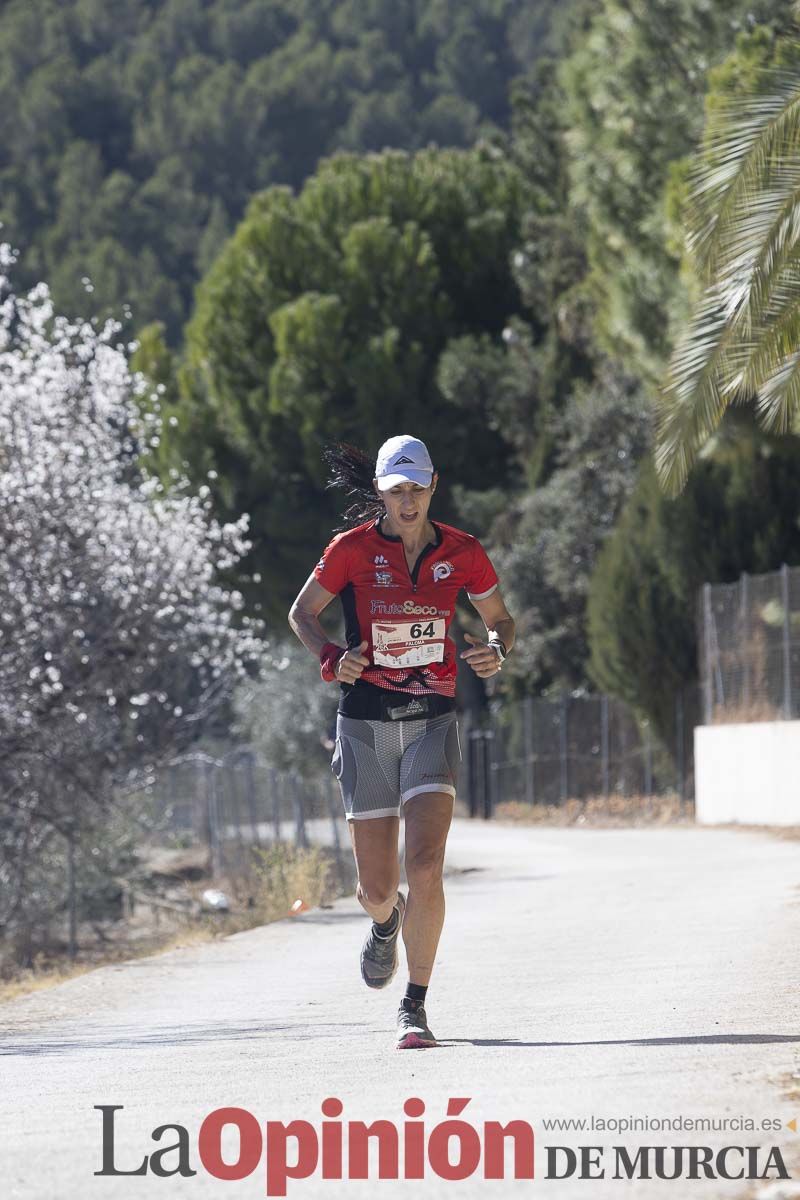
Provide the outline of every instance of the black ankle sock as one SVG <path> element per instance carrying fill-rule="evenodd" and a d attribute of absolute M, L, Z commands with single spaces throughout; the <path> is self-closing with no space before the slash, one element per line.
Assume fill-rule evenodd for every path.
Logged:
<path fill-rule="evenodd" d="M 380 935 L 385 937 L 395 933 L 399 919 L 399 911 L 395 906 L 389 919 L 384 923 L 373 922 L 375 931 Z"/>
<path fill-rule="evenodd" d="M 427 991 L 427 985 L 420 985 L 409 983 L 407 986 L 406 993 L 402 1000 L 401 1005 L 406 1011 L 415 1012 L 424 1005 Z"/>

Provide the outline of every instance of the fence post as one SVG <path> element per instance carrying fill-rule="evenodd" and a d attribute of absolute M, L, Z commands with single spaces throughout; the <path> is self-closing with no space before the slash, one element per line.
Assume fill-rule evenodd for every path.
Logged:
<path fill-rule="evenodd" d="M 481 815 L 485 815 L 486 801 L 485 742 L 483 728 L 478 728 L 473 735 L 477 756 L 477 764 L 476 777 L 479 783 L 480 793 L 480 803 L 479 808 Z"/>
<path fill-rule="evenodd" d="M 484 729 L 484 769 L 485 773 L 484 792 L 484 818 L 489 819 L 493 816 L 495 796 L 495 785 L 494 740 L 495 736 L 494 729 Z"/>
<path fill-rule="evenodd" d="M 713 702 L 713 682 L 711 662 L 711 586 L 708 582 L 703 587 L 703 618 L 705 670 L 704 705 L 704 723 L 709 726 L 712 722 Z"/>
<path fill-rule="evenodd" d="M 77 954 L 77 896 L 75 862 L 75 840 L 74 829 L 71 824 L 67 836 L 67 867 L 68 889 L 68 955 L 70 959 L 75 959 Z"/>
<path fill-rule="evenodd" d="M 337 817 L 343 810 L 339 807 L 340 797 L 339 787 L 334 784 L 333 776 L 328 776 L 325 783 L 328 806 L 331 822 L 334 847 L 340 883 L 344 886 L 346 882 L 346 875 L 343 858 Z"/>
<path fill-rule="evenodd" d="M 293 773 L 291 777 L 291 785 L 295 818 L 295 843 L 298 848 L 308 848 L 308 841 L 305 823 L 305 794 L 302 786 L 303 782 L 297 774 Z"/>
<path fill-rule="evenodd" d="M 470 800 L 470 816 L 477 816 L 479 812 L 484 819 L 489 819 L 492 814 L 492 764 L 490 752 L 490 743 L 493 737 L 493 732 L 485 728 L 477 728 L 471 732 L 471 744 L 473 748 L 472 770 L 471 774 L 473 784 Z"/>
<path fill-rule="evenodd" d="M 469 763 L 469 787 L 468 800 L 470 817 L 474 818 L 477 814 L 478 809 L 477 796 L 477 783 L 479 776 L 477 769 L 478 742 L 478 730 L 470 728 L 468 738 L 467 751 Z"/>
<path fill-rule="evenodd" d="M 219 819 L 217 793 L 215 772 L 216 766 L 213 760 L 207 756 L 203 762 L 205 778 L 206 798 L 208 817 L 210 859 L 212 879 L 216 879 L 219 875 L 221 870 L 220 839 Z"/>
<path fill-rule="evenodd" d="M 462 716 L 457 723 L 457 729 L 459 737 L 459 747 L 462 760 L 459 775 L 459 792 L 465 796 L 470 816 L 474 815 L 472 804 L 472 777 L 471 746 L 472 716 L 469 709 L 465 709 Z"/>
<path fill-rule="evenodd" d="M 608 695 L 604 693 L 601 696 L 601 754 L 602 782 L 604 797 L 608 801 L 610 789 L 609 750 L 609 724 Z"/>
<path fill-rule="evenodd" d="M 243 829 L 240 779 L 241 769 L 237 764 L 237 759 L 241 760 L 241 754 L 240 750 L 235 750 L 232 755 L 223 757 L 223 766 L 226 782 L 226 792 L 223 800 L 222 813 L 222 825 L 223 831 L 227 831 L 232 823 L 236 846 L 237 868 L 241 872 L 245 854 L 245 839 Z M 231 761 L 228 766 L 228 757 Z M 230 838 L 229 843 L 234 839 Z"/>
<path fill-rule="evenodd" d="M 676 692 L 676 756 L 678 776 L 678 785 L 676 789 L 679 793 L 682 806 L 685 800 L 685 788 L 684 739 L 683 695 L 680 689 Z"/>
<path fill-rule="evenodd" d="M 784 719 L 791 720 L 792 716 L 791 656 L 790 594 L 789 589 L 789 568 L 785 562 L 781 568 L 781 587 L 783 614 L 783 696 Z"/>
<path fill-rule="evenodd" d="M 749 708 L 751 697 L 751 684 L 750 671 L 751 657 L 750 634 L 749 605 L 749 582 L 747 573 L 743 572 L 740 577 L 739 588 L 740 610 L 740 621 L 741 629 L 739 643 L 742 648 L 744 661 L 743 678 L 743 701 L 746 709 Z"/>
<path fill-rule="evenodd" d="M 244 755 L 245 771 L 245 786 L 247 802 L 247 807 L 252 833 L 253 843 L 256 847 L 261 845 L 261 840 L 258 817 L 256 808 L 255 753 L 253 749 L 248 747 Z"/>
<path fill-rule="evenodd" d="M 195 756 L 189 760 L 189 768 L 191 772 L 192 822 L 193 831 L 198 841 L 208 846 L 210 851 L 211 841 L 211 834 L 209 822 L 210 812 L 206 787 L 201 787 L 201 782 L 205 784 L 205 773 L 206 769 L 202 761 L 202 756 Z M 171 770 L 177 769 L 171 765 Z M 202 773 L 202 782 L 200 777 Z"/>
<path fill-rule="evenodd" d="M 562 804 L 566 802 L 568 793 L 568 766 L 567 762 L 568 732 L 567 728 L 568 716 L 568 695 L 563 692 L 561 700 L 560 745 L 560 796 Z"/>
<path fill-rule="evenodd" d="M 489 788 L 489 772 L 487 742 L 487 731 L 481 726 L 470 731 L 470 777 L 471 781 L 470 802 L 470 816 L 476 818 L 479 814 L 485 818 L 489 815 L 490 805 Z"/>
<path fill-rule="evenodd" d="M 644 734 L 645 770 L 645 793 L 648 797 L 652 795 L 652 748 L 650 726 L 649 720 L 645 726 Z"/>
<path fill-rule="evenodd" d="M 280 798 L 279 794 L 280 790 L 279 782 L 277 773 L 275 769 L 270 766 L 269 771 L 270 788 L 272 803 L 272 811 L 274 838 L 276 844 L 280 844 L 281 840 L 281 825 Z"/>
<path fill-rule="evenodd" d="M 532 806 L 535 802 L 534 753 L 533 700 L 532 696 L 528 695 L 524 698 L 523 709 L 524 735 L 525 797 L 526 804 Z"/>

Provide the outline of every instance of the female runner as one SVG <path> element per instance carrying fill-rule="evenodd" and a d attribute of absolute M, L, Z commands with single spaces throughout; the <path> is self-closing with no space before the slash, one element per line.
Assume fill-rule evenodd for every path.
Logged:
<path fill-rule="evenodd" d="M 325 454 L 334 471 L 330 486 L 343 485 L 358 498 L 345 515 L 359 522 L 333 537 L 290 609 L 289 624 L 300 639 L 320 659 L 322 679 L 340 684 L 335 749 L 331 765 L 340 785 L 358 875 L 357 898 L 373 921 L 361 951 L 361 975 L 367 987 L 381 989 L 389 985 L 398 968 L 398 939 L 402 929 L 410 979 L 397 1016 L 397 1048 L 424 1048 L 438 1044 L 428 1025 L 425 1002 L 444 919 L 443 864 L 461 757 L 455 706 L 456 647 L 447 634 L 462 587 L 483 620 L 489 636 L 485 643 L 466 633 L 470 648 L 460 655 L 480 678 L 492 677 L 514 644 L 514 623 L 501 597 L 496 573 L 480 542 L 467 532 L 427 517 L 438 479 L 424 442 L 404 433 L 383 443 L 374 466 L 361 452 L 343 444 Z M 318 616 L 337 594 L 342 598 L 347 648 L 328 641 Z M 399 817 L 405 820 L 405 864 L 409 897 L 399 890 Z"/>

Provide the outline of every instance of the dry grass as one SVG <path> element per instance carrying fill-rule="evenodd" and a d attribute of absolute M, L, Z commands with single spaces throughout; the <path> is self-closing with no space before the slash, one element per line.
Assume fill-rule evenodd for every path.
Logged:
<path fill-rule="evenodd" d="M 594 795 L 583 800 L 569 799 L 562 805 L 527 804 L 519 801 L 505 801 L 495 806 L 495 819 L 511 823 L 559 826 L 615 827 L 676 824 L 690 824 L 694 822 L 694 808 L 690 802 L 682 802 L 676 793 L 662 796 L 627 796 L 613 794 L 608 797 Z"/>
<path fill-rule="evenodd" d="M 252 877 L 243 884 L 232 884 L 231 888 L 249 918 L 245 927 L 267 923 L 289 915 L 292 905 L 299 900 L 306 908 L 319 907 L 342 893 L 335 872 L 335 861 L 330 852 L 323 848 L 297 849 L 291 846 L 279 845 L 255 851 L 256 860 Z"/>
<path fill-rule="evenodd" d="M 57 967 L 35 967 L 22 970 L 11 980 L 0 982 L 0 1002 L 11 1000 L 23 995 L 57 985 L 92 970 L 96 964 L 73 963 L 69 966 Z"/>
<path fill-rule="evenodd" d="M 10 978 L 0 981 L 0 1002 L 57 985 L 108 964 L 118 963 L 212 941 L 291 916 L 291 908 L 298 899 L 302 902 L 302 910 L 327 905 L 343 892 L 331 853 L 323 848 L 300 849 L 284 844 L 255 851 L 251 867 L 241 878 L 216 880 L 213 884 L 229 896 L 232 908 L 226 913 L 202 913 L 195 917 L 161 913 L 156 926 L 151 917 L 144 925 L 141 918 L 116 923 L 113 942 L 100 947 L 94 944 L 80 945 L 78 958 L 73 961 L 57 956 L 38 955 L 32 967 L 16 970 Z M 192 890 L 198 895 L 211 884 L 208 879 L 195 883 Z"/>
<path fill-rule="evenodd" d="M 720 705 L 714 708 L 711 721 L 711 725 L 730 724 L 744 724 L 782 721 L 784 717 L 783 710 L 764 700 L 756 700 L 746 705 Z"/>
<path fill-rule="evenodd" d="M 517 801 L 507 801 L 496 805 L 494 817 L 500 822 L 530 825 L 569 826 L 600 828 L 659 826 L 672 825 L 695 825 L 694 805 L 691 801 L 682 803 L 676 793 L 658 797 L 612 795 L 607 799 L 601 796 L 591 797 L 586 800 L 569 800 L 563 805 L 530 805 Z M 780 826 L 734 823 L 735 822 L 696 826 L 701 829 L 758 832 L 785 840 L 800 841 L 800 826 Z"/>
<path fill-rule="evenodd" d="M 737 822 L 728 822 L 711 825 L 704 825 L 703 828 L 765 833 L 784 840 L 800 840 L 800 826 L 788 826 L 748 824 Z"/>
<path fill-rule="evenodd" d="M 773 835 L 788 840 L 800 840 L 800 826 L 758 826 L 754 828 L 768 832 Z"/>

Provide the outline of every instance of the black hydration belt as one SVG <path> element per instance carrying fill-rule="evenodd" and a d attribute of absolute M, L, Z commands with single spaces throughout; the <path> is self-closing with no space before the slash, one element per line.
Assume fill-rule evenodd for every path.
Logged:
<path fill-rule="evenodd" d="M 455 699 L 432 692 L 420 695 L 382 689 L 370 684 L 355 687 L 351 685 L 347 691 L 343 690 L 338 707 L 339 713 L 356 719 L 378 720 L 388 722 L 425 719 L 437 716 L 455 709 Z"/>

